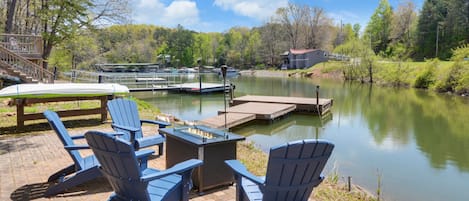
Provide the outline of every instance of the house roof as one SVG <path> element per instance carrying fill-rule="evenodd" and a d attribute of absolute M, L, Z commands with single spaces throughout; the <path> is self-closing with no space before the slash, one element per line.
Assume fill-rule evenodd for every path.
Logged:
<path fill-rule="evenodd" d="M 297 55 L 299 54 L 303 54 L 316 51 L 319 49 L 290 49 L 290 53 L 293 54 Z"/>

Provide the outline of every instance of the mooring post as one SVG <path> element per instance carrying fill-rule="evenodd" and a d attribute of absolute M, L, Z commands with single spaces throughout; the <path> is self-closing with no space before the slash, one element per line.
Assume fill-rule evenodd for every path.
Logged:
<path fill-rule="evenodd" d="M 318 84 L 316 87 L 316 104 L 319 105 L 319 90 L 320 86 Z"/>
<path fill-rule="evenodd" d="M 352 190 L 351 185 L 351 176 L 348 176 L 348 191 L 350 192 Z"/>
<path fill-rule="evenodd" d="M 316 108 L 317 112 L 319 115 L 320 117 L 322 114 L 321 110 L 320 112 L 319 99 L 319 91 L 320 87 L 318 84 L 316 87 Z"/>
<path fill-rule="evenodd" d="M 199 93 L 202 94 L 202 83 L 201 70 L 202 66 L 201 65 L 201 58 L 200 58 L 198 59 L 197 60 L 198 68 L 199 84 Z"/>

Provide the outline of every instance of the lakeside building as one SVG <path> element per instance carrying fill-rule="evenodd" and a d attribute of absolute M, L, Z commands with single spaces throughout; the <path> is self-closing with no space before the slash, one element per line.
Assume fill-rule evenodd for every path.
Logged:
<path fill-rule="evenodd" d="M 281 55 L 283 62 L 281 68 L 282 69 L 299 69 L 308 68 L 318 63 L 328 61 L 328 57 L 329 53 L 323 50 L 317 49 L 290 49 L 290 50 L 282 54 Z"/>

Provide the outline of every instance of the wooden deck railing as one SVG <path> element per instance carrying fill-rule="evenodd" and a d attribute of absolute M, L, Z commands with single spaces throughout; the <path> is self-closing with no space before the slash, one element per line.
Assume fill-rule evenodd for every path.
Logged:
<path fill-rule="evenodd" d="M 0 46 L 2 46 L 10 50 L 11 51 L 21 55 L 34 55 L 41 56 L 43 51 L 42 38 L 41 36 L 30 35 L 8 34 L 0 34 Z"/>
<path fill-rule="evenodd" d="M 7 67 L 11 70 L 20 72 L 26 75 L 39 82 L 48 83 L 53 83 L 54 74 L 51 72 L 34 63 L 19 55 L 0 45 L 0 65 Z"/>

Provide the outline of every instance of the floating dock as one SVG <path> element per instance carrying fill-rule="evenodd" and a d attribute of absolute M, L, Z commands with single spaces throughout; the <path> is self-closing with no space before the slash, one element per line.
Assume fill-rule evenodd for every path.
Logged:
<path fill-rule="evenodd" d="M 169 87 L 171 87 L 173 91 L 175 90 L 180 92 L 199 93 L 208 93 L 219 92 L 223 92 L 226 90 L 224 89 L 229 89 L 230 85 L 226 84 L 223 88 L 223 84 L 213 83 L 201 83 L 201 89 L 200 87 L 200 83 L 183 83 L 185 84 L 169 85 Z"/>
<path fill-rule="evenodd" d="M 254 114 L 256 118 L 256 119 L 265 120 L 272 120 L 276 119 L 293 111 L 296 109 L 296 106 L 291 104 L 285 104 L 265 103 L 249 102 L 242 104 L 238 105 L 227 108 L 226 112 L 229 113 L 253 114 Z M 217 113 L 221 114 L 225 112 L 224 111 L 220 111 Z"/>
<path fill-rule="evenodd" d="M 200 88 L 200 83 L 196 82 L 193 83 L 176 84 L 164 85 L 152 85 L 152 87 L 136 88 L 129 88 L 130 92 L 149 91 L 170 91 L 177 92 L 198 93 L 211 93 L 222 92 L 226 89 L 229 90 L 231 85 L 227 84 L 226 84 L 224 89 L 223 84 L 213 83 L 202 83 L 202 88 Z"/>
<path fill-rule="evenodd" d="M 253 120 L 256 119 L 256 115 L 254 114 L 233 113 L 232 113 L 227 113 L 226 116 L 226 124 L 227 128 L 231 128 L 248 122 Z M 222 114 L 217 116 L 208 118 L 200 121 L 198 123 L 214 128 L 221 129 L 225 127 L 225 116 L 226 115 Z"/>
<path fill-rule="evenodd" d="M 309 112 L 317 114 L 323 115 L 329 111 L 333 104 L 333 99 L 315 98 L 293 97 L 271 96 L 260 96 L 249 95 L 235 98 L 231 101 L 233 106 L 251 102 L 264 103 L 275 103 L 288 104 L 292 104 L 296 105 L 295 112 Z"/>
<path fill-rule="evenodd" d="M 249 95 L 233 99 L 230 107 L 226 109 L 226 127 L 231 128 L 246 123 L 255 119 L 262 120 L 267 120 L 271 121 L 293 112 L 306 112 L 316 114 L 322 116 L 328 113 L 333 104 L 333 100 L 329 99 L 294 97 L 266 96 L 253 96 Z M 216 128 L 225 128 L 225 111 L 218 111 L 218 116 L 212 117 L 200 121 L 197 123 Z"/>

